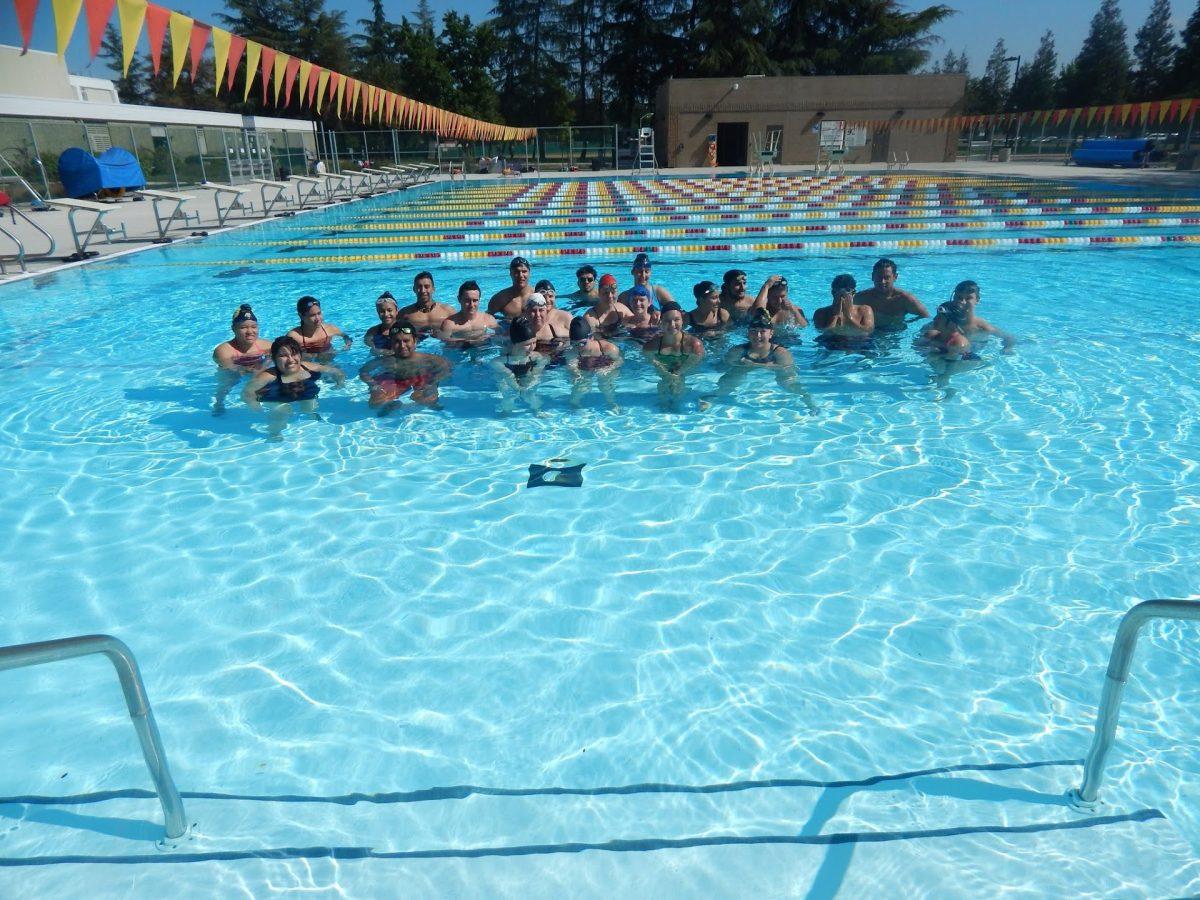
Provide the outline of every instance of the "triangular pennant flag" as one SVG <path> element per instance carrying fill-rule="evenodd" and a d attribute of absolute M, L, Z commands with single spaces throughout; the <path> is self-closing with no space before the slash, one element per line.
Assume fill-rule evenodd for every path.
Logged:
<path fill-rule="evenodd" d="M 247 45 L 246 39 L 234 34 L 229 34 L 229 53 L 226 78 L 227 89 L 232 90 L 237 70 Z"/>
<path fill-rule="evenodd" d="M 261 71 L 262 102 L 265 107 L 268 101 L 268 90 L 269 84 L 274 75 L 274 68 L 276 56 L 276 50 L 265 45 L 261 47 Z"/>
<path fill-rule="evenodd" d="M 123 74 L 127 75 L 140 35 L 144 21 L 147 17 L 148 9 L 147 4 L 138 0 L 118 0 L 118 16 L 120 24 L 123 59 Z"/>
<path fill-rule="evenodd" d="M 94 59 L 99 50 L 105 29 L 112 15 L 116 0 L 85 0 L 85 10 L 88 27 L 90 58 Z"/>
<path fill-rule="evenodd" d="M 259 68 L 261 56 L 263 48 L 261 44 L 252 40 L 246 40 L 246 51 L 247 63 L 245 71 L 245 80 L 243 102 L 248 101 L 248 96 Z"/>
<path fill-rule="evenodd" d="M 215 71 L 214 88 L 214 93 L 218 93 L 224 80 L 230 53 L 231 35 L 228 31 L 214 26 L 212 32 Z"/>
<path fill-rule="evenodd" d="M 287 53 L 276 53 L 273 63 L 273 74 L 274 104 L 278 108 L 280 90 L 290 57 Z"/>
<path fill-rule="evenodd" d="M 331 89 L 336 87 L 336 115 L 341 118 L 344 107 L 344 99 L 347 79 L 338 73 L 333 73 L 330 79 L 336 79 L 336 85 L 331 80 Z"/>
<path fill-rule="evenodd" d="M 145 9 L 146 27 L 153 72 L 156 76 L 160 70 L 162 49 L 170 16 L 170 11 L 162 7 L 152 4 L 146 4 Z"/>
<path fill-rule="evenodd" d="M 316 97 L 316 110 L 321 113 L 325 97 L 327 96 L 327 87 L 332 77 L 334 77 L 329 70 L 322 69 L 318 75 Z"/>
<path fill-rule="evenodd" d="M 1156 104 L 1157 110 L 1156 121 L 1166 122 L 1172 101 L 1168 100 L 1166 101 L 1162 101 Z"/>
<path fill-rule="evenodd" d="M 291 96 L 294 82 L 301 64 L 300 60 L 294 57 L 290 57 L 287 61 L 284 76 L 284 92 L 285 96 L 284 105 L 286 107 L 290 106 Z"/>
<path fill-rule="evenodd" d="M 362 87 L 362 82 L 354 79 L 353 94 L 350 106 L 351 115 L 353 116 L 357 113 L 358 105 Z"/>
<path fill-rule="evenodd" d="M 64 55 L 75 27 L 83 0 L 52 0 L 52 4 L 55 20 L 57 43 L 57 52 L 60 58 Z"/>
<path fill-rule="evenodd" d="M 189 44 L 189 55 L 191 79 L 194 83 L 200 61 L 207 45 L 211 27 L 202 23 L 194 23 Z"/>
<path fill-rule="evenodd" d="M 1094 106 L 1086 108 L 1085 128 L 1090 128 L 1099 108 Z"/>
<path fill-rule="evenodd" d="M 176 85 L 182 70 L 187 54 L 193 23 L 193 18 L 171 10 L 169 20 L 169 29 L 171 42 L 172 62 L 172 86 Z"/>
<path fill-rule="evenodd" d="M 22 38 L 22 55 L 27 53 L 31 39 L 35 14 L 40 0 L 14 0 L 18 22 Z"/>
<path fill-rule="evenodd" d="M 310 91 L 309 87 L 313 64 L 306 60 L 299 63 L 298 100 L 301 106 L 311 102 L 309 99 L 310 95 Z"/>
<path fill-rule="evenodd" d="M 1190 113 L 1196 101 L 1193 99 L 1183 99 L 1179 101 L 1179 121 L 1181 124 L 1188 119 Z"/>

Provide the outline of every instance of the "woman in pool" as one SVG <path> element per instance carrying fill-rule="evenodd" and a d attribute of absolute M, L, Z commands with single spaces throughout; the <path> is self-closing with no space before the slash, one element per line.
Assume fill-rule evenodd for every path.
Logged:
<path fill-rule="evenodd" d="M 342 350 L 349 349 L 353 340 L 337 326 L 324 321 L 320 301 L 311 296 L 303 296 L 297 302 L 297 311 L 300 318 L 300 325 L 288 332 L 287 336 L 292 338 L 300 347 L 305 357 L 331 359 L 334 353 L 332 348 L 334 338 L 340 338 L 343 343 Z"/>
<path fill-rule="evenodd" d="M 270 342 L 260 338 L 257 318 L 249 304 L 242 304 L 233 315 L 231 325 L 234 337 L 216 347 L 211 356 L 219 367 L 213 410 L 214 415 L 222 415 L 225 410 L 224 402 L 233 387 L 244 374 L 259 371 L 265 367 L 271 348 Z"/>
<path fill-rule="evenodd" d="M 543 354 L 551 361 L 556 360 L 569 347 L 569 322 L 565 327 L 552 315 L 555 311 L 540 292 L 536 292 L 525 300 L 524 312 L 533 327 L 536 341 L 535 348 L 538 353 Z"/>
<path fill-rule="evenodd" d="M 631 310 L 617 300 L 617 283 L 615 277 L 610 274 L 605 274 L 600 278 L 599 299 L 585 314 L 592 329 L 607 337 L 621 330 L 625 323 L 633 314 Z"/>
<path fill-rule="evenodd" d="M 632 304 L 631 308 L 632 314 L 624 323 L 631 337 L 640 343 L 644 343 L 657 337 L 661 332 L 659 323 L 660 312 L 651 305 L 653 299 L 649 289 L 641 285 L 637 285 L 628 292 Z"/>
<path fill-rule="evenodd" d="M 615 399 L 614 386 L 615 378 L 624 361 L 617 345 L 595 335 L 588 319 L 581 316 L 572 320 L 570 330 L 571 348 L 566 357 L 566 365 L 572 380 L 570 403 L 573 408 L 580 408 L 583 397 L 594 380 L 605 399 L 610 411 L 617 413 L 622 412 Z"/>
<path fill-rule="evenodd" d="M 711 332 L 716 333 L 722 332 L 730 323 L 731 313 L 720 304 L 720 289 L 713 281 L 702 281 L 694 286 L 693 294 L 697 302 L 697 308 L 687 314 L 688 325 L 694 331 L 701 333 Z"/>
<path fill-rule="evenodd" d="M 243 391 L 243 398 L 251 409 L 261 410 L 263 402 L 273 404 L 269 429 L 272 439 L 278 439 L 294 405 L 299 411 L 316 415 L 316 402 L 321 374 L 328 373 L 339 387 L 344 381 L 344 373 L 338 368 L 304 360 L 301 345 L 289 335 L 277 339 L 269 346 L 273 366 L 257 373 Z"/>
<path fill-rule="evenodd" d="M 370 387 L 369 406 L 383 416 L 400 405 L 403 397 L 408 394 L 414 403 L 423 406 L 438 408 L 438 384 L 450 375 L 451 363 L 442 356 L 416 351 L 418 335 L 416 328 L 406 321 L 401 321 L 391 327 L 389 334 L 392 342 L 391 354 L 374 359 L 365 364 L 359 372 L 359 378 Z"/>
<path fill-rule="evenodd" d="M 491 362 L 501 394 L 500 413 L 506 416 L 512 412 L 516 397 L 521 397 L 535 414 L 541 414 L 541 402 L 535 391 L 548 361 L 546 357 L 536 351 L 536 332 L 533 324 L 528 317 L 522 315 L 515 318 L 510 325 L 509 336 L 510 347 L 506 353 Z"/>
<path fill-rule="evenodd" d="M 384 291 L 377 300 L 375 306 L 379 320 L 379 324 L 373 326 L 364 334 L 364 343 L 370 350 L 373 355 L 386 355 L 391 353 L 392 341 L 390 335 L 390 330 L 397 320 L 399 313 L 398 303 L 390 292 Z"/>
<path fill-rule="evenodd" d="M 817 408 L 808 392 L 797 379 L 793 357 L 786 348 L 774 342 L 774 325 L 769 314 L 761 308 L 752 315 L 748 330 L 748 343 L 732 347 L 723 360 L 728 368 L 719 380 L 715 394 L 709 395 L 709 399 L 730 396 L 752 371 L 767 371 L 773 373 L 778 384 L 783 390 L 800 396 L 810 412 L 817 413 Z"/>
<path fill-rule="evenodd" d="M 684 331 L 684 314 L 682 308 L 674 302 L 663 303 L 660 322 L 661 335 L 643 345 L 643 354 L 660 376 L 658 391 L 660 403 L 669 411 L 677 411 L 685 391 L 685 377 L 701 363 L 705 354 L 703 343 L 696 337 Z"/>

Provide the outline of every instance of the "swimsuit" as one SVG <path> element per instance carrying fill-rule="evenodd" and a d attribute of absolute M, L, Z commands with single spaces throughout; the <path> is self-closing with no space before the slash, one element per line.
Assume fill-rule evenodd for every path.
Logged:
<path fill-rule="evenodd" d="M 232 365 L 244 368 L 258 368 L 262 366 L 266 357 L 265 353 L 257 354 L 239 354 L 232 359 Z"/>
<path fill-rule="evenodd" d="M 419 373 L 412 375 L 402 376 L 389 372 L 384 372 L 374 377 L 374 383 L 379 392 L 389 400 L 397 399 L 409 391 L 417 392 L 431 383 L 431 379 L 428 373 Z"/>
<path fill-rule="evenodd" d="M 748 344 L 743 352 L 742 359 L 754 364 L 768 364 L 773 363 L 773 357 L 776 350 L 780 349 L 780 345 L 772 343 L 766 356 L 762 358 L 756 358 L 751 355 L 750 347 Z"/>
<path fill-rule="evenodd" d="M 290 382 L 283 382 L 280 378 L 278 371 L 273 368 L 267 371 L 274 375 L 274 380 L 265 385 L 257 391 L 257 396 L 260 401 L 271 402 L 294 402 L 315 399 L 319 392 L 320 374 L 302 366 L 307 377 Z"/>
<path fill-rule="evenodd" d="M 679 352 L 675 353 L 665 353 L 660 341 L 660 349 L 656 351 L 655 356 L 662 365 L 669 370 L 670 374 L 675 374 L 686 361 L 690 355 L 684 349 L 682 341 L 679 346 Z"/>
<path fill-rule="evenodd" d="M 371 336 L 371 343 L 374 348 L 383 350 L 390 349 L 391 345 L 391 341 L 389 335 L 381 329 Z"/>
<path fill-rule="evenodd" d="M 724 328 L 726 323 L 721 322 L 718 311 L 716 324 L 707 325 L 699 323 L 696 319 L 695 311 L 687 313 L 690 326 L 694 329 L 700 331 L 712 331 Z"/>
<path fill-rule="evenodd" d="M 612 358 L 603 353 L 592 356 L 578 356 L 578 363 L 579 369 L 583 371 L 592 371 L 607 368 L 613 364 Z"/>
<path fill-rule="evenodd" d="M 635 326 L 628 329 L 630 336 L 639 341 L 646 342 L 653 339 L 661 334 L 661 329 L 657 326 L 651 324 L 646 326 Z"/>
<path fill-rule="evenodd" d="M 332 344 L 332 339 L 329 335 L 324 325 L 322 325 L 321 329 L 324 335 L 323 341 L 319 343 L 310 343 L 310 341 L 316 341 L 315 337 L 311 339 L 304 336 L 299 331 L 301 348 L 302 352 L 306 354 L 313 355 L 326 353 L 330 351 Z"/>

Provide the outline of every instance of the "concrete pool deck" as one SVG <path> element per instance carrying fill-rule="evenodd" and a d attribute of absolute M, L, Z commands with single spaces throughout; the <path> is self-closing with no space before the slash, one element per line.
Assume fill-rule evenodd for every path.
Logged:
<path fill-rule="evenodd" d="M 938 176 L 1005 177 L 1052 181 L 1101 181 L 1120 186 L 1162 191 L 1200 191 L 1200 171 L 1178 171 L 1160 168 L 1142 169 L 1080 168 L 1059 163 L 962 161 L 953 163 L 913 163 L 903 170 L 888 170 L 877 164 L 845 167 L 847 175 L 876 174 Z M 67 263 L 62 259 L 75 251 L 65 209 L 28 214 L 55 239 L 56 250 L 51 256 L 27 260 L 28 273 L 23 275 L 16 263 L 6 255 L 13 251 L 8 241 L 0 237 L 0 253 L 6 256 L 7 274 L 0 275 L 0 284 L 69 267 L 155 247 L 158 234 L 151 203 L 126 200 L 111 205 L 112 211 L 106 218 L 111 225 L 125 225 L 126 238 L 107 243 L 98 236 L 87 247 L 99 255 L 86 261 Z M 225 227 L 218 227 L 213 200 L 207 191 L 183 188 L 179 192 L 197 197 L 186 209 L 199 215 L 199 221 L 177 223 L 168 231 L 174 242 L 202 240 L 204 236 L 193 236 L 193 232 L 217 233 L 274 219 L 260 216 L 230 216 Z M 22 240 L 29 254 L 44 251 L 46 239 L 21 220 L 5 215 L 2 224 Z M 601 177 L 630 178 L 629 170 L 605 170 L 594 172 L 547 172 L 518 176 L 528 180 L 569 180 Z M 662 177 L 731 176 L 747 172 L 743 167 L 727 167 L 718 169 L 696 168 L 663 169 Z M 813 175 L 812 166 L 776 167 L 777 176 Z M 497 181 L 498 175 L 467 175 L 467 182 Z M 90 213 L 79 213 L 83 223 L 90 219 Z M 288 192 L 295 207 L 294 188 Z M 325 204 L 310 209 L 329 208 Z M 444 175 L 435 181 L 447 181 Z"/>

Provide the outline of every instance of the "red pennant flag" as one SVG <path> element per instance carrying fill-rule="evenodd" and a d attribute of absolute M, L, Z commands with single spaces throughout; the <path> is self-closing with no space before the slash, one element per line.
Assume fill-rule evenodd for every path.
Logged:
<path fill-rule="evenodd" d="M 341 78 L 340 74 L 331 70 L 329 76 L 327 93 L 327 97 L 331 105 L 336 102 L 337 92 L 337 88 Z M 341 115 L 339 111 L 335 110 L 335 114 Z"/>
<path fill-rule="evenodd" d="M 170 10 L 148 3 L 145 20 L 153 71 L 155 75 L 159 74 L 161 63 L 162 48 L 169 20 Z"/>
<path fill-rule="evenodd" d="M 320 75 L 322 68 L 314 64 L 310 73 L 308 86 L 307 103 L 310 109 L 314 108 L 314 100 Z"/>
<path fill-rule="evenodd" d="M 268 86 L 273 75 L 274 63 L 276 55 L 276 50 L 263 45 L 261 52 L 261 71 L 262 101 L 265 107 L 268 101 Z"/>
<path fill-rule="evenodd" d="M 246 44 L 246 40 L 239 36 L 231 34 L 229 52 L 227 66 L 227 89 L 232 90 L 237 69 L 245 50 Z M 253 73 L 247 73 L 247 78 L 251 78 Z"/>
<path fill-rule="evenodd" d="M 112 15 L 116 0 L 85 0 L 85 10 L 87 18 L 90 54 L 93 60 L 97 54 L 103 37 L 104 29 Z M 18 1 L 18 11 L 21 5 Z"/>
<path fill-rule="evenodd" d="M 198 21 L 194 21 L 189 44 L 191 77 L 194 82 L 199 64 L 211 34 L 211 27 Z"/>
<path fill-rule="evenodd" d="M 295 57 L 290 57 L 286 64 L 284 79 L 284 108 L 290 107 L 290 102 L 293 84 L 299 69 L 301 61 Z"/>
<path fill-rule="evenodd" d="M 22 56 L 27 52 L 31 41 L 33 25 L 36 11 L 40 0 L 14 0 L 18 22 L 22 36 Z"/>

